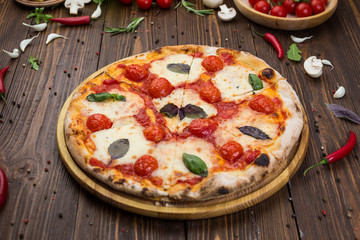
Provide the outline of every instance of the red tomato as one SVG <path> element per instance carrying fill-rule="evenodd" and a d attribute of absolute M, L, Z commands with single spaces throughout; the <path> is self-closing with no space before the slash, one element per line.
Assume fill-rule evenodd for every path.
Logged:
<path fill-rule="evenodd" d="M 211 120 L 207 119 L 194 119 L 189 125 L 189 131 L 194 135 L 198 137 L 205 137 L 211 135 L 217 128 L 217 123 Z"/>
<path fill-rule="evenodd" d="M 136 0 L 138 7 L 143 10 L 147 10 L 151 7 L 152 3 L 152 0 Z"/>
<path fill-rule="evenodd" d="M 275 6 L 271 9 L 270 14 L 270 15 L 280 17 L 286 17 L 287 15 L 287 11 L 284 6 L 278 5 L 276 6 Z"/>
<path fill-rule="evenodd" d="M 89 116 L 88 120 L 87 118 L 86 126 L 93 132 L 99 131 L 104 129 L 108 129 L 112 127 L 112 123 L 110 119 L 106 116 L 103 114 L 94 114 L 90 116 Z"/>
<path fill-rule="evenodd" d="M 150 84 L 148 88 L 148 92 L 152 98 L 159 98 L 164 97 L 170 94 L 174 88 L 169 81 L 165 78 L 155 78 Z"/>
<path fill-rule="evenodd" d="M 268 114 L 273 113 L 275 110 L 275 105 L 273 101 L 268 97 L 264 95 L 257 95 L 256 97 L 249 102 L 248 106 L 252 109 L 258 112 L 260 112 Z"/>
<path fill-rule="evenodd" d="M 311 6 L 307 3 L 303 2 L 298 5 L 297 6 L 295 10 L 296 16 L 299 17 L 307 17 L 312 15 L 312 10 Z"/>
<path fill-rule="evenodd" d="M 324 4 L 323 0 L 311 0 L 310 6 L 311 4 L 312 11 L 314 15 L 317 14 L 318 14 L 324 11 L 325 9 L 325 2 Z"/>
<path fill-rule="evenodd" d="M 135 64 L 131 64 L 131 65 L 126 66 L 125 73 L 125 77 L 131 80 L 138 82 L 145 79 L 148 75 L 148 71 L 139 65 Z"/>
<path fill-rule="evenodd" d="M 134 170 L 137 175 L 142 176 L 148 176 L 154 171 L 158 168 L 158 164 L 157 160 L 153 157 L 149 155 L 144 155 L 139 158 L 136 161 L 134 165 Z"/>
<path fill-rule="evenodd" d="M 171 7 L 172 1 L 173 0 L 157 0 L 156 2 L 159 7 L 162 8 L 166 8 L 164 9 Z"/>
<path fill-rule="evenodd" d="M 295 0 L 285 0 L 282 2 L 282 6 L 286 9 L 287 13 L 292 14 L 296 13 L 295 12 L 296 4 L 294 1 Z"/>
<path fill-rule="evenodd" d="M 255 4 L 259 1 L 261 0 L 248 0 L 249 3 L 253 8 Z"/>
<path fill-rule="evenodd" d="M 254 8 L 255 10 L 265 14 L 268 14 L 271 8 L 269 3 L 268 2 L 264 0 L 261 0 L 257 2 L 254 6 Z"/>
<path fill-rule="evenodd" d="M 328 0 L 323 0 L 324 4 L 327 5 Z"/>
<path fill-rule="evenodd" d="M 165 133 L 163 129 L 157 125 L 153 124 L 146 127 L 143 132 L 146 139 L 150 141 L 157 142 L 161 141 L 165 136 Z"/>
<path fill-rule="evenodd" d="M 221 100 L 221 94 L 219 90 L 215 86 L 211 85 L 208 85 L 206 86 L 200 90 L 200 97 L 204 100 L 209 103 L 212 103 L 217 102 Z"/>
<path fill-rule="evenodd" d="M 227 161 L 231 163 L 239 159 L 242 155 L 244 151 L 242 145 L 237 142 L 233 141 L 230 141 L 222 146 L 220 149 L 220 155 Z"/>
<path fill-rule="evenodd" d="M 220 70 L 223 69 L 224 65 L 223 61 L 218 57 L 213 55 L 206 57 L 201 63 L 204 68 L 208 71 L 211 72 L 215 72 Z"/>
<path fill-rule="evenodd" d="M 132 4 L 133 0 L 119 0 L 119 2 L 125 5 L 129 5 Z"/>

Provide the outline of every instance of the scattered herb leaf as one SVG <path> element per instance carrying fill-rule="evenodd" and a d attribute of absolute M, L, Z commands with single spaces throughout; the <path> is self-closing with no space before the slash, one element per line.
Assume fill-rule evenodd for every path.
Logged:
<path fill-rule="evenodd" d="M 184 107 L 180 108 L 179 112 L 180 111 L 183 111 L 184 117 L 193 118 L 191 119 L 205 118 L 207 115 L 204 110 L 200 107 L 192 104 L 188 104 Z M 180 120 L 182 120 L 182 118 L 180 116 L 180 112 L 179 114 Z"/>
<path fill-rule="evenodd" d="M 108 151 L 111 157 L 111 159 L 117 159 L 122 157 L 125 156 L 129 149 L 129 140 L 127 139 L 119 139 L 115 141 L 108 147 Z"/>
<path fill-rule="evenodd" d="M 237 128 L 241 131 L 240 132 L 244 134 L 252 137 L 257 139 L 264 140 L 271 139 L 268 135 L 261 130 L 255 127 L 251 126 L 245 126 Z"/>
<path fill-rule="evenodd" d="M 36 70 L 37 71 L 39 70 L 39 66 L 40 62 L 38 59 L 38 57 L 35 58 L 32 56 L 31 55 L 28 61 L 30 64 L 32 69 Z"/>
<path fill-rule="evenodd" d="M 193 7 L 196 7 L 196 5 L 187 1 L 183 0 L 182 0 L 175 6 L 175 10 L 176 9 L 181 6 L 185 8 L 188 11 L 186 12 L 191 12 L 197 15 L 201 16 L 210 15 L 214 14 L 214 10 L 213 9 L 209 9 L 197 10 Z"/>
<path fill-rule="evenodd" d="M 248 78 L 249 82 L 253 89 L 254 90 L 259 90 L 263 88 L 263 84 L 261 80 L 257 75 L 253 74 L 249 74 Z"/>
<path fill-rule="evenodd" d="M 185 153 L 183 153 L 182 158 L 185 165 L 187 167 L 189 171 L 193 173 L 201 176 L 206 177 L 208 176 L 208 172 L 206 163 L 198 157 L 197 156 Z"/>
<path fill-rule="evenodd" d="M 31 18 L 35 18 L 35 22 L 36 24 L 40 24 L 40 20 L 42 20 L 46 23 L 49 22 L 50 18 L 53 18 L 53 16 L 49 14 L 45 14 L 43 13 L 44 9 L 44 7 L 42 8 L 35 8 L 35 10 L 32 10 L 30 14 L 26 17 L 27 19 Z"/>
<path fill-rule="evenodd" d="M 190 66 L 188 64 L 176 63 L 172 63 L 167 65 L 167 69 L 173 72 L 181 74 L 188 74 L 190 70 Z"/>
<path fill-rule="evenodd" d="M 339 105 L 335 104 L 327 104 L 328 109 L 333 113 L 336 117 L 343 118 L 347 119 L 355 123 L 360 124 L 360 118 L 357 114 L 350 110 Z"/>
<path fill-rule="evenodd" d="M 300 61 L 301 59 L 301 55 L 298 53 L 302 53 L 298 48 L 296 44 L 294 43 L 292 44 L 291 44 L 288 51 L 287 50 L 287 55 L 288 59 L 292 60 L 293 61 Z"/>
<path fill-rule="evenodd" d="M 125 96 L 116 94 L 111 94 L 107 92 L 102 92 L 104 93 L 92 94 L 88 95 L 86 98 L 88 101 L 93 102 L 101 102 L 106 100 L 110 98 L 111 98 L 115 101 L 126 101 L 126 100 Z"/>
<path fill-rule="evenodd" d="M 144 17 L 138 17 L 140 18 L 136 18 L 132 20 L 131 20 L 130 24 L 125 28 L 107 28 L 104 32 L 111 33 L 111 36 L 113 36 L 120 33 L 124 32 L 128 32 L 127 33 L 131 31 L 133 34 L 134 32 L 144 19 Z"/>
<path fill-rule="evenodd" d="M 94 3 L 99 4 L 101 5 L 105 0 L 93 0 Z"/>
<path fill-rule="evenodd" d="M 165 114 L 166 116 L 170 118 L 175 117 L 178 113 L 179 109 L 176 105 L 172 103 L 169 103 L 167 104 L 163 107 L 160 109 L 160 113 Z"/>

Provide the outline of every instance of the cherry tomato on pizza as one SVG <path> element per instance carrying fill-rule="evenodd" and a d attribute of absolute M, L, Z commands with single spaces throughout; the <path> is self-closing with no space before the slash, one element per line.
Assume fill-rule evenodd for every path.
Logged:
<path fill-rule="evenodd" d="M 253 99 L 249 102 L 248 106 L 255 111 L 267 114 L 273 113 L 275 110 L 275 104 L 269 97 L 259 94 L 261 95 L 258 95 Z"/>
<path fill-rule="evenodd" d="M 133 81 L 139 82 L 140 81 L 144 80 L 148 75 L 148 71 L 144 68 L 139 65 L 135 64 L 131 64 L 131 65 L 126 66 L 125 71 L 125 77 Z"/>
<path fill-rule="evenodd" d="M 325 2 L 324 4 L 323 0 L 311 0 L 310 4 L 312 9 L 312 13 L 314 14 L 318 14 L 324 11 L 325 11 Z"/>
<path fill-rule="evenodd" d="M 215 121 L 208 119 L 195 119 L 189 124 L 188 128 L 190 132 L 194 135 L 198 137 L 205 137 L 210 135 L 216 130 L 218 125 L 217 124 Z"/>
<path fill-rule="evenodd" d="M 99 131 L 104 129 L 108 129 L 112 127 L 112 123 L 110 119 L 106 116 L 103 114 L 94 114 L 90 116 L 89 116 L 86 123 L 87 128 L 91 130 L 93 132 Z"/>
<path fill-rule="evenodd" d="M 278 5 L 276 6 L 275 6 L 271 9 L 270 14 L 270 15 L 280 17 L 286 17 L 287 15 L 287 11 L 284 6 Z"/>
<path fill-rule="evenodd" d="M 254 8 L 255 10 L 265 14 L 268 14 L 271 8 L 270 4 L 266 1 L 265 0 L 261 0 L 257 2 L 254 6 Z"/>
<path fill-rule="evenodd" d="M 312 15 L 312 9 L 311 7 L 308 3 L 304 2 L 303 2 L 298 5 L 297 6 L 295 10 L 295 13 L 297 17 L 307 17 Z"/>
<path fill-rule="evenodd" d="M 217 56 L 212 55 L 207 57 L 201 63 L 204 68 L 208 71 L 211 72 L 215 72 L 223 69 L 224 65 L 223 61 Z"/>
<path fill-rule="evenodd" d="M 205 87 L 200 90 L 200 97 L 204 100 L 209 103 L 212 103 L 217 102 L 221 100 L 221 94 L 219 90 L 219 89 L 212 85 L 206 85 Z"/>
<path fill-rule="evenodd" d="M 136 2 L 139 8 L 143 10 L 147 10 L 151 7 L 152 3 L 152 0 L 136 0 Z"/>
<path fill-rule="evenodd" d="M 148 88 L 148 92 L 152 98 L 159 98 L 164 97 L 170 94 L 174 88 L 169 81 L 165 78 L 156 78 L 152 80 Z"/>
<path fill-rule="evenodd" d="M 157 142 L 161 141 L 165 136 L 165 131 L 159 126 L 155 124 L 151 124 L 145 128 L 143 132 L 146 139 L 150 141 Z"/>
<path fill-rule="evenodd" d="M 231 163 L 232 163 L 239 159 L 242 155 L 244 151 L 242 145 L 235 141 L 230 141 L 222 146 L 220 149 L 220 155 L 227 161 Z"/>
<path fill-rule="evenodd" d="M 162 8 L 166 9 L 171 7 L 172 1 L 173 0 L 157 0 L 156 2 L 159 7 Z"/>
<path fill-rule="evenodd" d="M 144 177 L 144 176 L 148 176 L 154 171 L 157 169 L 158 169 L 158 164 L 157 160 L 153 157 L 149 155 L 144 155 L 139 158 L 136 161 L 134 165 L 134 170 L 137 175 Z"/>

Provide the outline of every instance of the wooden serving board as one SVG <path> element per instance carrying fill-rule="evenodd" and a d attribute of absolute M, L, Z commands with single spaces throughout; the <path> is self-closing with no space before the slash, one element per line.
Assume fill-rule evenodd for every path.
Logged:
<path fill-rule="evenodd" d="M 79 90 L 79 85 L 68 98 L 64 104 L 59 115 L 57 126 L 57 141 L 60 154 L 63 162 L 65 166 L 78 183 L 91 193 L 104 201 L 122 209 L 139 214 L 158 218 L 175 219 L 200 219 L 209 218 L 232 213 L 249 207 L 264 200 L 272 195 L 282 188 L 290 179 L 299 168 L 305 156 L 309 141 L 309 127 L 306 115 L 304 113 L 304 125 L 298 146 L 293 151 L 293 158 L 287 162 L 285 166 L 280 166 L 278 171 L 275 172 L 276 178 L 265 178 L 261 184 L 257 185 L 253 188 L 237 193 L 229 194 L 223 197 L 205 201 L 185 202 L 170 200 L 147 198 L 135 196 L 116 190 L 94 178 L 81 169 L 73 159 L 65 143 L 64 126 L 65 115 L 72 99 L 73 94 Z M 87 78 L 83 83 L 88 81 L 103 73 L 106 67 L 104 67 Z"/>

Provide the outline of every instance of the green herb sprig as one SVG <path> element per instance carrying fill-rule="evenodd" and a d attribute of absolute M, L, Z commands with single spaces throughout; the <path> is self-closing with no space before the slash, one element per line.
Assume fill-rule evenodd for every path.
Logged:
<path fill-rule="evenodd" d="M 130 24 L 125 28 L 107 28 L 104 32 L 111 33 L 111 36 L 113 36 L 120 33 L 124 32 L 128 32 L 127 33 L 131 31 L 133 34 L 134 32 L 144 19 L 144 17 L 138 17 L 140 18 L 136 18 L 132 20 L 131 20 Z"/>
<path fill-rule="evenodd" d="M 40 58 L 31 56 L 30 57 L 28 61 L 32 69 L 36 70 L 37 71 L 39 70 L 39 66 L 40 62 L 38 59 Z"/>
<path fill-rule="evenodd" d="M 183 7 L 188 11 L 186 12 L 191 12 L 197 15 L 202 16 L 208 15 L 212 15 L 214 14 L 214 10 L 212 9 L 207 9 L 199 10 L 195 9 L 196 5 L 187 1 L 183 0 L 180 1 L 175 7 L 175 9 L 182 6 Z"/>
<path fill-rule="evenodd" d="M 36 24 L 40 24 L 40 20 L 42 20 L 46 23 L 50 21 L 51 18 L 53 18 L 53 16 L 49 14 L 43 14 L 44 8 L 35 8 L 35 10 L 31 11 L 31 13 L 26 17 L 27 19 L 35 17 L 35 22 Z"/>
<path fill-rule="evenodd" d="M 302 58 L 300 54 L 298 53 L 302 53 L 298 48 L 296 44 L 294 43 L 292 44 L 291 44 L 288 51 L 287 50 L 287 55 L 288 59 L 292 60 L 293 61 L 301 61 L 301 57 Z"/>

